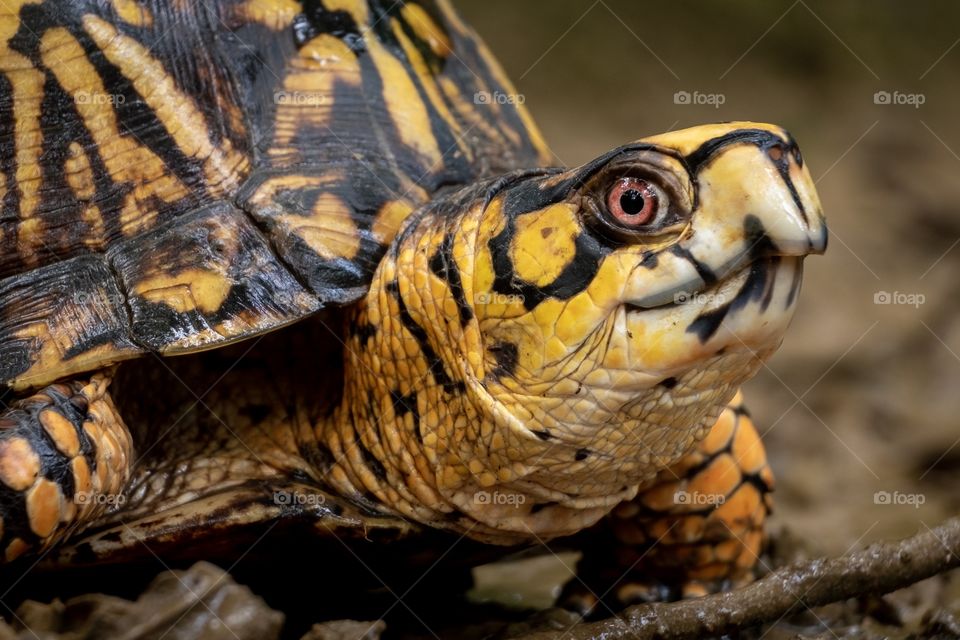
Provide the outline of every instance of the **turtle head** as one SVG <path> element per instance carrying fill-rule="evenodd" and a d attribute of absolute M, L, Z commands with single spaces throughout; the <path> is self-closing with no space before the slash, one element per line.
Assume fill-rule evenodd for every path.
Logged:
<path fill-rule="evenodd" d="M 444 197 L 416 215 L 396 241 L 370 293 L 371 320 L 392 334 L 403 365 L 382 373 L 410 372 L 386 392 L 416 403 L 418 434 L 432 509 L 462 514 L 474 536 L 492 540 L 568 534 L 589 525 L 695 446 L 737 390 L 779 346 L 797 300 L 803 256 L 825 251 L 827 233 L 814 185 L 792 138 L 779 127 L 749 123 L 702 126 L 646 139 L 618 148 L 577 169 L 522 171 Z M 398 479 L 408 472 L 398 458 L 394 463 Z"/>

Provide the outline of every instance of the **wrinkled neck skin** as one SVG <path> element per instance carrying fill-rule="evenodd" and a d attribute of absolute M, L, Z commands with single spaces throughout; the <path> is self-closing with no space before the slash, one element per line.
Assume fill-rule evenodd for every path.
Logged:
<path fill-rule="evenodd" d="M 341 406 L 316 429 L 336 460 L 327 477 L 340 492 L 362 502 L 386 506 L 400 515 L 431 526 L 454 530 L 487 543 L 514 544 L 571 534 L 594 523 L 694 447 L 744 380 L 753 375 L 776 344 L 764 351 L 730 348 L 708 358 L 699 357 L 664 384 L 663 376 L 624 370 L 615 345 L 628 339 L 629 320 L 623 308 L 611 310 L 582 341 L 567 346 L 559 358 L 528 360 L 522 336 L 543 343 L 537 315 L 523 308 L 495 317 L 475 303 L 491 301 L 476 287 L 491 256 L 481 230 L 498 222 L 478 206 L 461 216 L 422 215 L 410 223 L 380 265 L 368 294 L 347 319 L 345 331 L 345 384 Z M 601 370 L 619 366 L 615 380 Z"/>

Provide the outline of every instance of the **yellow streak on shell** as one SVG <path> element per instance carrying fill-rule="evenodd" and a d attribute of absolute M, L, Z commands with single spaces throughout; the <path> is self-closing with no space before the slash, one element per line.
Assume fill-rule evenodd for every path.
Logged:
<path fill-rule="evenodd" d="M 358 87 L 360 83 L 360 67 L 356 56 L 342 40 L 330 34 L 321 34 L 308 42 L 301 48 L 298 55 L 290 60 L 282 89 L 273 96 L 277 106 L 274 127 L 274 141 L 269 154 L 275 157 L 295 156 L 298 152 L 293 142 L 299 130 L 306 127 L 328 127 L 333 99 L 333 91 L 335 83 Z"/>
<path fill-rule="evenodd" d="M 365 38 L 370 55 L 381 76 L 384 88 L 383 97 L 386 107 L 403 143 L 422 155 L 431 164 L 441 161 L 441 154 L 431 128 L 428 112 L 413 81 L 404 65 L 386 50 L 377 38 Z"/>
<path fill-rule="evenodd" d="M 100 103 L 108 96 L 102 81 L 77 40 L 64 27 L 47 30 L 42 38 L 40 48 L 42 61 L 51 70 L 65 90 L 74 97 L 77 109 L 98 148 L 107 170 L 116 182 L 133 184 L 134 188 L 127 198 L 120 216 L 122 232 L 129 234 L 151 225 L 157 212 L 149 208 L 148 203 L 151 196 L 167 202 L 178 200 L 187 194 L 185 187 L 176 177 L 170 174 L 162 160 L 132 137 L 120 135 L 115 111 Z"/>
<path fill-rule="evenodd" d="M 277 217 L 278 223 L 288 231 L 302 238 L 311 249 L 326 259 L 343 258 L 354 260 L 360 248 L 360 237 L 359 230 L 352 217 L 350 207 L 340 198 L 333 194 L 325 193 L 318 197 L 309 216 L 293 214 L 283 214 Z"/>
<path fill-rule="evenodd" d="M 18 16 L 24 5 L 37 4 L 36 0 L 9 0 L 0 4 L 0 72 L 4 73 L 11 87 L 10 103 L 12 107 L 15 124 L 13 144 L 16 163 L 16 182 L 20 191 L 19 206 L 20 227 L 18 237 L 21 256 L 29 263 L 34 261 L 36 248 L 42 245 L 43 228 L 38 222 L 30 220 L 39 205 L 42 176 L 40 162 L 43 138 L 39 120 L 43 95 L 44 74 L 35 68 L 28 58 L 9 48 L 8 43 L 21 26 Z"/>
<path fill-rule="evenodd" d="M 208 189 L 214 194 L 231 193 L 239 183 L 240 174 L 245 172 L 248 166 L 248 159 L 233 149 L 229 140 L 223 139 L 222 149 L 214 144 L 203 116 L 190 97 L 179 89 L 160 61 L 151 55 L 150 50 L 135 40 L 118 32 L 116 27 L 96 16 L 86 15 L 83 20 L 85 30 L 101 49 L 105 57 L 121 71 L 147 103 L 183 153 L 202 161 Z"/>
<path fill-rule="evenodd" d="M 302 12 L 302 7 L 294 0 L 247 0 L 237 8 L 239 15 L 243 20 L 264 25 L 275 31 L 281 31 L 289 27 L 297 15 Z"/>
<path fill-rule="evenodd" d="M 421 40 L 427 43 L 433 53 L 441 58 L 446 58 L 453 50 L 453 45 L 445 32 L 420 5 L 412 4 L 404 4 L 401 9 L 401 15 Z"/>
<path fill-rule="evenodd" d="M 153 24 L 153 16 L 149 9 L 136 0 L 112 0 L 113 7 L 120 19 L 131 25 L 139 27 L 151 27 Z"/>
<path fill-rule="evenodd" d="M 215 313 L 221 306 L 229 293 L 232 283 L 222 274 L 202 269 L 187 269 L 171 275 L 161 273 L 137 282 L 133 292 L 150 302 L 161 303 L 180 313 L 185 313 L 196 309 L 207 314 Z"/>

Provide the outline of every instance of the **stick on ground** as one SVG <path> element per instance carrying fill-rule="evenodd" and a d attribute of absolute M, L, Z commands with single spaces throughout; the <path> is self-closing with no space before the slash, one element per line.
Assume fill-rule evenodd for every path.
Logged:
<path fill-rule="evenodd" d="M 884 594 L 960 566 L 960 517 L 954 517 L 933 529 L 927 528 L 911 537 L 897 542 L 878 542 L 863 550 L 832 558 L 822 558 L 787 566 L 741 589 L 700 598 L 670 603 L 659 603 L 630 607 L 620 616 L 597 622 L 576 624 L 563 636 L 567 640 L 585 640 L 589 638 L 615 639 L 620 638 L 643 639 L 652 638 L 676 640 L 718 635 L 737 629 L 763 624 L 797 611 L 868 594 Z M 549 640 L 556 637 L 555 632 L 537 632 L 524 636 L 520 640 Z"/>

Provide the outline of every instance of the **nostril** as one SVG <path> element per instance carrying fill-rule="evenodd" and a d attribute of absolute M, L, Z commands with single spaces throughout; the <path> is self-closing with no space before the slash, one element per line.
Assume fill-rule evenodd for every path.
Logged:
<path fill-rule="evenodd" d="M 784 142 L 776 142 L 766 147 L 766 151 L 770 159 L 775 163 L 779 164 L 782 162 L 786 162 L 789 157 L 792 157 L 799 167 L 803 167 L 803 158 L 798 146 L 791 140 Z"/>
<path fill-rule="evenodd" d="M 794 159 L 798 166 L 802 168 L 803 166 L 803 157 L 799 148 L 796 144 L 792 144 L 791 149 Z"/>

